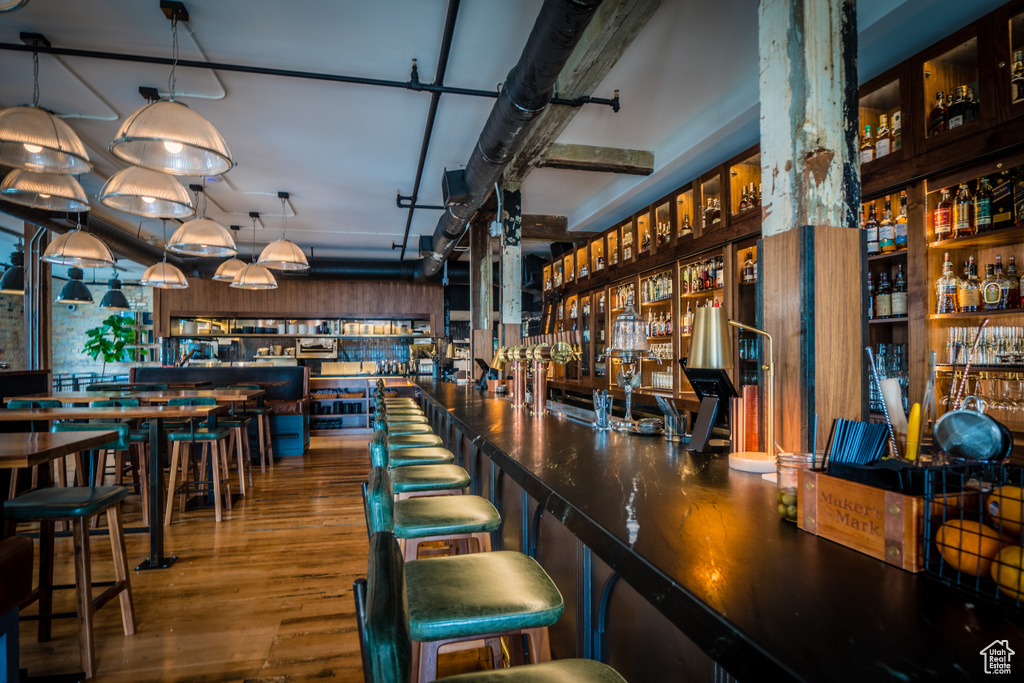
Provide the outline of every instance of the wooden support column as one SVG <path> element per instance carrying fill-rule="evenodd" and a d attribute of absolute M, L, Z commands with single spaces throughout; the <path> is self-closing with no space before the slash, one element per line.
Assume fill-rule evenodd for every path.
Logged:
<path fill-rule="evenodd" d="M 823 448 L 834 418 L 863 419 L 865 388 L 862 361 L 867 338 L 863 309 L 866 255 L 856 215 L 860 200 L 857 123 L 856 23 L 855 0 L 761 0 L 759 14 L 762 198 L 762 325 L 775 339 L 777 440 L 784 450 L 810 451 L 815 415 L 818 419 L 817 448 Z"/>
<path fill-rule="evenodd" d="M 26 222 L 24 225 L 25 271 L 24 335 L 25 368 L 29 370 L 52 369 L 52 304 L 51 269 L 50 264 L 39 259 L 50 243 L 49 231 Z"/>
<path fill-rule="evenodd" d="M 521 336 L 522 308 L 522 211 L 522 196 L 520 186 L 517 182 L 502 189 L 503 216 L 498 217 L 502 223 L 502 233 L 500 245 L 501 288 L 501 330 L 498 344 L 506 346 L 517 344 Z"/>
<path fill-rule="evenodd" d="M 471 348 L 471 359 L 479 358 L 490 364 L 492 356 L 492 319 L 493 303 L 492 298 L 493 276 L 493 267 L 491 257 L 491 240 L 487 221 L 476 219 L 471 222 L 470 231 L 470 310 L 472 325 Z M 473 377 L 478 378 L 479 373 L 474 360 L 469 367 Z"/>

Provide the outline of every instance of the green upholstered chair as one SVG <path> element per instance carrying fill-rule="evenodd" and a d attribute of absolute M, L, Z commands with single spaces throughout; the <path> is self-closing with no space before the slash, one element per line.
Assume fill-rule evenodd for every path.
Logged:
<path fill-rule="evenodd" d="M 450 548 L 457 542 L 468 551 L 470 541 L 475 540 L 479 553 L 491 550 L 490 533 L 498 529 L 501 522 L 500 514 L 489 501 L 479 496 L 471 495 L 420 497 L 395 501 L 391 478 L 386 468 L 372 467 L 367 481 L 363 487 L 364 509 L 370 534 L 380 531 L 391 531 L 399 541 L 406 560 L 417 559 L 420 545 L 425 542 L 440 541 Z"/>
<path fill-rule="evenodd" d="M 261 472 L 265 473 L 268 463 L 272 469 L 274 461 L 270 424 L 271 407 L 252 405 L 247 404 L 239 411 L 235 411 L 236 415 L 246 416 L 257 420 L 258 441 L 260 450 Z M 253 384 L 237 384 L 223 387 L 227 389 L 240 389 L 255 390 L 260 389 L 259 385 Z"/>
<path fill-rule="evenodd" d="M 212 487 L 216 522 L 222 522 L 222 497 L 225 505 L 230 511 L 232 504 L 230 491 L 227 441 L 231 433 L 231 428 L 219 424 L 215 429 L 193 428 L 167 433 L 172 446 L 170 472 L 167 494 L 167 505 L 163 524 L 168 525 L 173 521 L 174 499 L 177 494 L 179 511 L 184 512 L 186 498 L 190 491 Z M 215 398 L 177 397 L 168 401 L 168 406 L 201 406 L 216 405 Z M 198 471 L 191 482 L 188 478 L 189 472 L 193 470 L 191 459 L 193 446 L 198 446 L 203 454 L 199 462 Z M 211 474 L 211 481 L 204 480 L 208 468 Z M 180 469 L 180 484 L 176 481 Z M 207 467 L 207 458 L 213 460 Z M 244 473 L 240 468 L 240 481 Z"/>
<path fill-rule="evenodd" d="M 564 609 L 562 597 L 546 572 L 528 555 L 507 550 L 404 562 L 396 541 L 390 533 L 380 532 L 371 535 L 367 580 L 354 586 L 366 678 L 374 683 L 435 680 L 438 648 L 454 642 L 483 639 L 492 650 L 499 668 L 501 656 L 498 637 L 523 634 L 531 639 L 529 650 L 535 662 L 551 660 L 546 628 L 558 620 Z M 620 677 L 571 678 L 572 672 L 603 671 L 601 665 L 569 665 L 561 677 L 543 678 L 544 669 L 535 669 L 541 676 L 514 680 L 623 683 Z M 497 683 L 506 672 L 486 672 Z"/>
<path fill-rule="evenodd" d="M 58 521 L 72 521 L 76 584 L 81 661 L 86 678 L 92 679 L 96 672 L 95 650 L 93 632 L 93 616 L 96 610 L 116 596 L 120 601 L 122 624 L 125 635 L 133 635 L 135 631 L 134 610 L 120 511 L 120 503 L 128 493 L 123 486 L 77 487 L 39 489 L 4 502 L 4 513 L 8 526 L 15 526 L 19 523 L 39 523 L 40 535 L 39 570 L 39 584 L 30 597 L 29 602 L 39 601 L 39 638 L 41 642 L 49 640 L 53 615 L 52 608 L 53 574 L 54 525 Z M 96 598 L 92 597 L 90 537 L 85 522 L 101 512 L 106 512 L 116 579 L 113 585 Z"/>

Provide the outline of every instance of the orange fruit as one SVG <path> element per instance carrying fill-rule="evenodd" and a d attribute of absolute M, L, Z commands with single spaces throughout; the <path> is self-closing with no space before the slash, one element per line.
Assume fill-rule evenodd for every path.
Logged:
<path fill-rule="evenodd" d="M 935 536 L 935 542 L 944 561 L 959 571 L 976 576 L 981 576 L 989 574 L 994 559 L 999 552 L 1002 545 L 1000 537 L 993 528 L 969 520 L 952 520 L 941 526 Z"/>
<path fill-rule="evenodd" d="M 1013 486 L 1003 486 L 993 491 L 986 500 L 986 509 L 996 527 L 1001 527 L 1002 531 L 1020 536 L 1024 522 L 1024 488 Z"/>
<path fill-rule="evenodd" d="M 998 585 L 1000 590 L 1015 598 L 1024 598 L 1024 551 L 1024 547 L 1018 546 L 1009 546 L 999 552 L 991 569 L 991 576 Z"/>

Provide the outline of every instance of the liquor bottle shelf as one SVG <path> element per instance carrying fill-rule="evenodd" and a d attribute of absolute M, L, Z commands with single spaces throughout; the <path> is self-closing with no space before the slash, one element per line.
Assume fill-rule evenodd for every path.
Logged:
<path fill-rule="evenodd" d="M 670 296 L 665 298 L 651 301 L 642 302 L 642 305 L 647 306 L 647 305 L 664 304 L 671 303 L 672 297 Z"/>
<path fill-rule="evenodd" d="M 987 310 L 975 312 L 965 312 L 938 314 L 932 313 L 927 315 L 929 320 L 959 319 L 982 318 L 990 316 L 1011 315 L 1024 315 L 1024 309 L 1019 308 L 1017 309 L 993 310 Z"/>
<path fill-rule="evenodd" d="M 869 320 L 869 324 L 883 324 L 900 323 L 904 323 L 908 322 L 908 317 L 904 316 L 900 317 L 878 318 Z"/>
<path fill-rule="evenodd" d="M 929 247 L 935 249 L 959 249 L 973 247 L 991 247 L 1013 245 L 1024 241 L 1024 226 L 1014 226 L 987 232 L 969 237 L 957 238 L 937 241 L 929 243 Z"/>
<path fill-rule="evenodd" d="M 980 365 L 972 364 L 970 369 L 973 371 L 983 372 L 1018 371 L 1024 370 L 1024 364 L 1008 364 Z M 960 372 L 963 368 L 962 364 L 954 365 L 947 363 L 936 363 L 936 370 L 952 371 L 954 368 Z"/>
<path fill-rule="evenodd" d="M 723 291 L 724 287 L 717 287 L 712 289 L 703 290 L 699 292 L 685 293 L 680 296 L 684 298 L 698 297 L 710 295 Z"/>
<path fill-rule="evenodd" d="M 908 249 L 903 249 L 892 252 L 870 255 L 867 257 L 869 262 L 884 261 L 900 258 L 905 260 L 908 253 Z"/>

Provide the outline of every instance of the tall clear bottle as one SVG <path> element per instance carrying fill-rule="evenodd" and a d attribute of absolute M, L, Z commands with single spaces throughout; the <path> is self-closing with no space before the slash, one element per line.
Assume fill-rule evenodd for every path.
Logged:
<path fill-rule="evenodd" d="M 891 298 L 892 317 L 897 318 L 907 317 L 908 313 L 907 285 L 905 276 L 902 268 L 902 264 L 899 264 L 893 287 Z"/>
<path fill-rule="evenodd" d="M 973 235 L 975 231 L 973 198 L 966 183 L 961 183 L 958 190 L 953 206 L 952 227 L 954 239 Z"/>
<path fill-rule="evenodd" d="M 879 232 L 876 210 L 874 202 L 869 204 L 869 212 L 867 220 L 864 225 L 867 235 L 867 252 L 869 256 L 878 254 L 880 253 Z"/>
<path fill-rule="evenodd" d="M 958 294 L 959 280 L 954 273 L 953 266 L 947 251 L 942 267 L 942 274 L 936 282 L 936 313 L 943 314 L 959 312 L 959 299 Z"/>
<path fill-rule="evenodd" d="M 982 310 L 983 305 L 981 283 L 977 275 L 977 268 L 973 254 L 969 259 L 968 264 L 968 275 L 960 284 L 958 295 L 960 312 L 976 312 Z"/>

